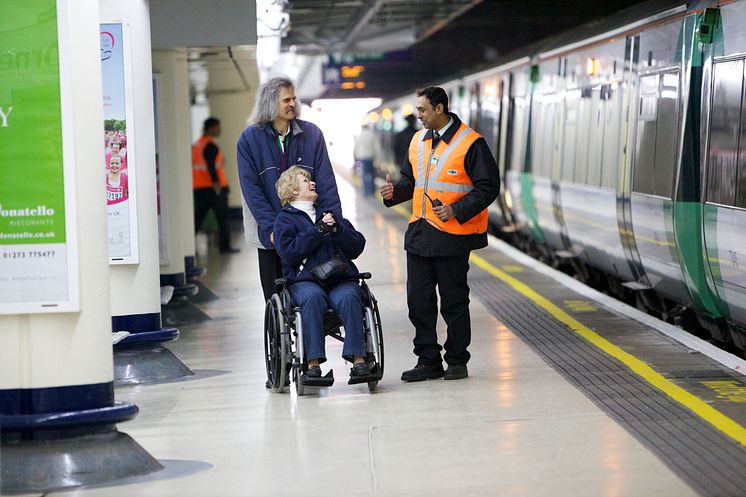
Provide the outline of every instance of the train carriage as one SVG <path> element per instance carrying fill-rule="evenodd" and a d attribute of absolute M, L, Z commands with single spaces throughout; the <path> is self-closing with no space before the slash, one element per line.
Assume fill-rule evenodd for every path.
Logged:
<path fill-rule="evenodd" d="M 578 275 L 671 321 L 706 329 L 714 339 L 746 349 L 746 112 L 744 108 L 746 63 L 746 1 L 700 2 L 693 6 L 681 1 L 650 1 L 597 24 L 547 41 L 501 65 L 439 84 L 448 91 L 452 110 L 485 137 L 499 165 L 504 189 L 490 211 L 490 228 L 556 265 L 572 268 Z M 384 104 L 401 117 L 403 106 L 414 101 L 412 94 Z"/>

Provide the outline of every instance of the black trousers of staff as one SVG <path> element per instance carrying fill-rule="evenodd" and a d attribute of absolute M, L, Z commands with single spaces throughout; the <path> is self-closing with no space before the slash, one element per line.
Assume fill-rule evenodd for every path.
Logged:
<path fill-rule="evenodd" d="M 422 257 L 407 251 L 407 293 L 409 318 L 415 328 L 414 351 L 420 364 L 429 365 L 441 364 L 441 349 L 445 349 L 444 358 L 447 364 L 466 365 L 470 358 L 470 354 L 467 349 L 471 339 L 471 327 L 469 307 L 469 288 L 467 282 L 467 275 L 469 268 L 469 253 L 444 257 Z M 436 287 L 440 297 L 440 312 L 447 324 L 447 337 L 443 347 L 439 344 L 436 327 L 437 323 L 438 303 Z"/>
<path fill-rule="evenodd" d="M 220 194 L 216 194 L 212 188 L 201 188 L 193 190 L 194 201 L 195 233 L 199 230 L 201 224 L 209 210 L 213 209 L 218 224 L 219 248 L 223 251 L 231 249 L 230 233 L 230 229 L 228 221 L 228 188 L 222 188 Z"/>

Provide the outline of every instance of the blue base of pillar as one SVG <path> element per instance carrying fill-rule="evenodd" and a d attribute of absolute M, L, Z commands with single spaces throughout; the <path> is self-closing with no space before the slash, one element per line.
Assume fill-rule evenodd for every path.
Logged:
<path fill-rule="evenodd" d="M 190 297 L 196 295 L 199 289 L 195 283 L 186 283 L 186 277 L 184 273 L 176 273 L 172 274 L 164 274 L 160 275 L 160 286 L 173 286 L 174 288 L 173 298 L 186 297 Z"/>
<path fill-rule="evenodd" d="M 167 348 L 163 347 L 164 342 L 178 339 L 179 331 L 174 328 L 166 328 L 156 331 L 133 333 L 114 346 L 114 367 L 115 387 L 159 383 L 181 379 L 194 375 L 195 373 Z"/>
<path fill-rule="evenodd" d="M 132 419 L 138 412 L 137 405 L 113 401 L 113 384 L 109 383 L 28 389 L 0 389 L 0 494 L 39 494 L 78 486 L 95 484 L 128 477 L 148 474 L 159 470 L 163 467 L 130 437 L 117 431 L 116 424 Z"/>
<path fill-rule="evenodd" d="M 114 385 L 118 387 L 131 385 L 159 383 L 193 376 L 194 372 L 169 350 L 163 346 L 164 342 L 176 340 L 180 334 L 178 329 L 172 327 L 160 328 L 161 318 L 160 313 L 119 316 L 112 317 L 113 331 L 127 331 L 131 334 L 114 345 Z"/>
<path fill-rule="evenodd" d="M 104 484 L 125 478 L 145 475 L 162 470 L 163 466 L 128 435 L 117 431 L 113 425 L 108 428 L 88 433 L 78 433 L 72 436 L 41 440 L 30 439 L 3 440 L 0 450 L 0 465 L 2 469 L 0 481 L 0 491 L 3 495 L 22 494 L 46 494 L 53 491 L 59 491 L 86 485 Z"/>
<path fill-rule="evenodd" d="M 185 273 L 187 281 L 191 281 L 192 279 L 206 274 L 207 270 L 205 267 L 195 266 L 195 256 L 185 256 Z"/>

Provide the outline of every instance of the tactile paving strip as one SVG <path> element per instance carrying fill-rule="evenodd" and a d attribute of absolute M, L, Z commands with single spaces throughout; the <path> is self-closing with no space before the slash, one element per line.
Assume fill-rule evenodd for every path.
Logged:
<path fill-rule="evenodd" d="M 470 278 L 469 284 L 473 294 L 501 321 L 530 346 L 549 364 L 580 390 L 600 408 L 619 423 L 642 443 L 653 451 L 676 473 L 701 495 L 711 497 L 746 497 L 746 448 L 723 434 L 689 410 L 646 382 L 627 368 L 624 364 L 592 345 L 543 310 L 499 280 L 494 279 Z"/>

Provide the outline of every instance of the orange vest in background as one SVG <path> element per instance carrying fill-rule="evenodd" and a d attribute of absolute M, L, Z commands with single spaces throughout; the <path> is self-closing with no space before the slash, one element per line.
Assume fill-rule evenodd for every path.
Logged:
<path fill-rule="evenodd" d="M 192 147 L 193 189 L 212 188 L 213 184 L 212 178 L 209 172 L 203 153 L 206 146 L 210 143 L 215 144 L 212 136 L 202 135 Z M 229 187 L 224 173 L 222 152 L 218 149 L 218 153 L 215 160 L 216 173 L 221 187 Z"/>
<path fill-rule="evenodd" d="M 413 208 L 409 224 L 423 218 L 439 230 L 452 234 L 459 235 L 481 234 L 487 232 L 488 214 L 487 208 L 461 225 L 454 217 L 443 223 L 433 212 L 431 201 L 426 198 L 425 193 L 433 200 L 438 199 L 444 204 L 452 204 L 472 190 L 473 185 L 466 171 L 464 162 L 466 154 L 473 143 L 482 136 L 462 123 L 448 144 L 442 138 L 433 152 L 431 140 L 424 140 L 427 129 L 420 130 L 413 137 L 409 147 L 409 158 L 415 180 L 415 185 L 412 202 Z"/>

